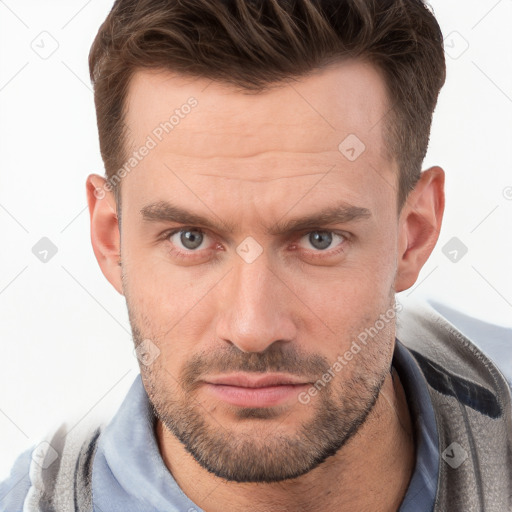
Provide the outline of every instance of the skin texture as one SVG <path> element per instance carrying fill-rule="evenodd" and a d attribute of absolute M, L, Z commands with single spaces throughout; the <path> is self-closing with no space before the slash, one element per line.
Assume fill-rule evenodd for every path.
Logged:
<path fill-rule="evenodd" d="M 387 157 L 381 128 L 390 104 L 381 74 L 367 62 L 349 61 L 332 66 L 259 94 L 245 94 L 227 85 L 161 71 L 138 71 L 131 82 L 127 106 L 129 154 L 141 147 L 157 127 L 192 96 L 198 103 L 121 181 L 121 225 L 113 193 L 97 194 L 105 184 L 104 178 L 92 174 L 87 181 L 93 249 L 106 279 L 126 298 L 135 345 L 150 347 L 149 364 L 139 363 L 144 384 L 158 417 L 156 433 L 164 462 L 184 492 L 206 512 L 229 511 L 397 510 L 413 472 L 415 449 L 410 416 L 399 377 L 390 371 L 395 335 L 394 319 L 386 323 L 306 405 L 294 395 L 278 405 L 262 408 L 229 405 L 210 392 L 204 380 L 239 371 L 291 375 L 311 387 L 348 349 L 360 333 L 375 325 L 380 316 L 393 311 L 394 294 L 412 286 L 437 241 L 444 208 L 444 172 L 438 166 L 424 171 L 399 215 L 396 208 L 398 173 L 395 161 Z M 341 204 L 366 209 L 364 216 L 315 223 L 297 231 L 276 233 L 286 223 Z M 210 226 L 157 219 L 163 201 L 208 219 Z M 337 147 L 349 134 L 356 134 L 366 149 L 352 162 Z M 250 263 L 237 252 L 251 236 L 250 254 L 258 256 Z M 191 249 L 181 232 L 169 236 L 171 229 L 188 231 L 199 245 Z"/>

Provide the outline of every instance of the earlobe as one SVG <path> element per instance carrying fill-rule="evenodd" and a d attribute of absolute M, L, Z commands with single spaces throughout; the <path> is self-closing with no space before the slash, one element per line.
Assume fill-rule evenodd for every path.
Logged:
<path fill-rule="evenodd" d="M 94 253 L 101 269 L 106 278 L 120 294 L 123 294 L 122 281 L 120 246 L 120 236 L 116 204 L 113 192 L 106 187 L 106 179 L 94 173 L 87 178 L 86 185 L 87 197 L 90 216 L 91 240 Z"/>
<path fill-rule="evenodd" d="M 432 167 L 422 173 L 416 186 L 409 195 L 400 215 L 398 242 L 398 262 L 394 288 L 397 293 L 407 289 L 414 285 L 423 266 L 432 252 L 437 242 L 441 228 L 445 202 L 444 195 L 444 171 L 439 167 Z"/>

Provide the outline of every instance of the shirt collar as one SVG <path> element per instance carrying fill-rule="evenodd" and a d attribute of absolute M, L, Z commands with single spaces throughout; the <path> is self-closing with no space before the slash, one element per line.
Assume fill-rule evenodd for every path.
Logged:
<path fill-rule="evenodd" d="M 399 512 L 433 511 L 437 491 L 437 483 L 439 471 L 439 449 L 437 425 L 435 415 L 426 380 L 418 364 L 409 351 L 397 338 L 392 363 L 398 374 L 405 393 L 414 429 L 416 449 L 416 461 L 414 471 L 408 489 L 400 507 Z"/>
<path fill-rule="evenodd" d="M 139 374 L 133 383 L 118 412 L 106 427 L 99 439 L 93 466 L 93 502 L 95 510 L 119 510 L 145 512 L 160 510 L 168 512 L 181 512 L 191 510 L 202 512 L 183 492 L 164 463 L 159 450 L 155 430 L 155 417 L 151 405 Z"/>

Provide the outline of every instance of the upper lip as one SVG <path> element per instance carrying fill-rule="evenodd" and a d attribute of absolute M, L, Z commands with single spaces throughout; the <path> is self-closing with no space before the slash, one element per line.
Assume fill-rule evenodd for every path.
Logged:
<path fill-rule="evenodd" d="M 259 388 L 271 386 L 286 385 L 303 385 L 308 383 L 299 377 L 298 377 L 287 374 L 258 374 L 260 375 L 237 373 L 235 374 L 224 375 L 209 377 L 203 380 L 207 383 L 218 385 L 225 385 L 252 388 Z"/>

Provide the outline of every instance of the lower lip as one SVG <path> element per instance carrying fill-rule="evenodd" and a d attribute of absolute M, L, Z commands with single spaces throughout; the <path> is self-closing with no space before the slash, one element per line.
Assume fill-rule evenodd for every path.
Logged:
<path fill-rule="evenodd" d="M 205 384 L 208 391 L 218 398 L 232 405 L 243 407 L 271 407 L 282 403 L 293 398 L 296 399 L 299 393 L 308 386 L 307 384 L 299 385 L 282 385 L 257 388 L 250 388 L 234 386 L 211 384 Z"/>

